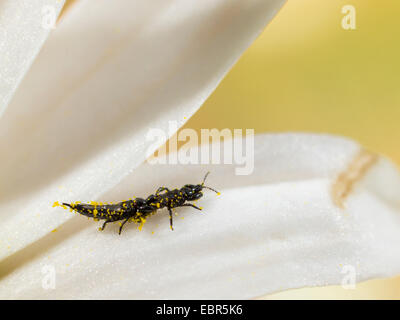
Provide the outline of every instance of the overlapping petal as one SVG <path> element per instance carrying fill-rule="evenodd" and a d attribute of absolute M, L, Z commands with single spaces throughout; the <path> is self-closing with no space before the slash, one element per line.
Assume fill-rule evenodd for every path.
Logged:
<path fill-rule="evenodd" d="M 168 120 L 177 121 L 178 128 L 196 111 L 214 89 L 225 74 L 283 4 L 284 0 L 206 0 L 202 1 L 166 0 L 143 1 L 139 0 L 82 0 L 75 4 L 48 40 L 19 88 L 17 93 L 1 120 L 0 137 L 1 168 L 0 175 L 0 206 L 2 238 L 0 245 L 0 258 L 5 258 L 44 236 L 71 217 L 56 213 L 50 208 L 53 200 L 93 200 L 114 186 L 145 159 L 145 150 L 155 150 L 163 141 L 156 143 L 145 139 L 149 127 L 168 131 Z"/>
<path fill-rule="evenodd" d="M 5 110 L 11 98 L 25 74 L 34 60 L 50 31 L 54 26 L 58 15 L 64 3 L 64 0 L 3 0 L 0 4 L 0 117 Z"/>
<path fill-rule="evenodd" d="M 178 187 L 186 183 L 200 182 L 206 170 L 212 171 L 206 183 L 222 192 L 220 197 L 209 191 L 200 201 L 203 212 L 188 208 L 177 209 L 174 232 L 170 230 L 167 211 L 149 218 L 141 232 L 131 223 L 119 237 L 118 226 L 110 226 L 103 232 L 98 231 L 94 222 L 78 216 L 65 223 L 54 233 L 6 260 L 3 269 L 2 285 L 0 292 L 1 298 L 170 298 L 184 299 L 189 298 L 253 298 L 264 294 L 297 287 L 341 284 L 349 272 L 354 272 L 354 280 L 360 281 L 375 277 L 391 276 L 400 273 L 400 176 L 393 164 L 380 157 L 364 172 L 344 201 L 344 208 L 335 205 L 332 190 L 338 178 L 352 166 L 363 148 L 350 140 L 328 136 L 300 134 L 280 134 L 276 135 L 257 135 L 255 141 L 255 172 L 247 176 L 235 176 L 236 165 L 142 165 L 109 192 L 101 197 L 105 202 L 153 193 L 158 185 Z M 55 270 L 55 288 L 50 290 L 43 289 L 43 282 L 49 266 Z M 55 209 L 59 215 L 73 215 L 61 209 Z"/>

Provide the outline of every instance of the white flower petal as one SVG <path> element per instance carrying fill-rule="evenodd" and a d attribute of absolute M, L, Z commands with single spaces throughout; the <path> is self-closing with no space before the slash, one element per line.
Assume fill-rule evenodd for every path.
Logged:
<path fill-rule="evenodd" d="M 60 1 L 54 0 L 2 0 L 0 4 L 0 117 L 5 110 L 14 92 L 36 56 L 52 27 L 51 23 L 55 21 L 64 3 L 64 0 Z"/>
<path fill-rule="evenodd" d="M 394 166 L 381 157 L 363 172 L 344 201 L 344 210 L 336 206 L 332 195 L 333 185 L 349 168 L 353 168 L 361 149 L 356 143 L 345 139 L 327 136 L 300 134 L 256 135 L 255 172 L 248 176 L 234 176 L 235 165 L 142 165 L 110 192 L 103 196 L 102 200 L 118 200 L 135 195 L 144 196 L 162 185 L 177 187 L 183 184 L 200 182 L 207 169 L 212 171 L 206 183 L 222 192 L 220 198 L 210 191 L 199 201 L 204 209 L 202 213 L 190 208 L 180 208 L 174 222 L 175 230 L 169 231 L 168 213 L 162 211 L 149 219 L 140 232 L 130 223 L 119 237 L 117 231 L 118 226 L 108 226 L 104 232 L 98 232 L 95 223 L 78 216 L 61 226 L 59 230 L 9 258 L 2 267 L 3 273 L 0 289 L 0 297 L 9 298 L 250 298 L 277 291 L 296 287 L 340 284 L 349 271 L 346 267 L 354 268 L 357 281 L 399 274 L 400 268 L 400 177 Z M 44 290 L 41 285 L 45 275 L 41 274 L 43 266 L 54 267 L 56 272 L 55 290 Z M 70 214 L 56 208 L 57 214 Z"/>
<path fill-rule="evenodd" d="M 78 1 L 51 35 L 1 120 L 0 133 L 0 153 L 2 157 L 2 169 L 0 173 L 0 206 L 2 238 L 0 245 L 0 260 L 47 234 L 71 216 L 54 213 L 50 205 L 56 200 L 92 200 L 118 183 L 128 172 L 142 163 L 147 149 L 155 150 L 160 144 L 145 140 L 149 128 L 159 128 L 167 132 L 169 120 L 177 121 L 179 127 L 195 112 L 215 88 L 225 74 L 283 4 L 284 0 L 197 0 L 153 1 L 131 0 Z"/>

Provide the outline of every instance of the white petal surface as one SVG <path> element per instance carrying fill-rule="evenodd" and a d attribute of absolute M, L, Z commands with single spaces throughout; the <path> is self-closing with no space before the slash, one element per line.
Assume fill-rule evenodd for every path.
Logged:
<path fill-rule="evenodd" d="M 5 110 L 14 92 L 39 51 L 54 23 L 64 3 L 64 0 L 2 0 L 0 3 L 0 117 Z"/>
<path fill-rule="evenodd" d="M 92 200 L 114 186 L 130 171 L 142 163 L 148 148 L 156 149 L 163 141 L 156 143 L 145 139 L 149 128 L 163 129 L 170 136 L 174 130 L 168 131 L 168 120 L 174 120 L 180 126 L 195 112 L 215 88 L 225 74 L 283 4 L 284 0 L 190 0 L 112 0 L 81 0 L 73 7 L 48 40 L 0 122 L 0 152 L 2 156 L 0 176 L 0 206 L 2 238 L 0 244 L 0 258 L 6 257 L 47 234 L 71 216 L 55 214 L 50 205 L 57 199 L 73 200 L 79 197 L 83 200 Z"/>
<path fill-rule="evenodd" d="M 152 193 L 160 185 L 175 187 L 188 183 L 198 183 L 207 169 L 212 170 L 206 184 L 222 191 L 220 197 L 209 191 L 199 202 L 204 209 L 202 213 L 190 208 L 178 208 L 179 216 L 175 218 L 175 231 L 169 231 L 168 213 L 163 212 L 151 217 L 140 232 L 132 224 L 127 226 L 120 237 L 117 233 L 118 226 L 110 226 L 103 232 L 98 231 L 95 223 L 77 215 L 51 234 L 6 260 L 2 267 L 0 298 L 250 298 L 285 289 L 306 286 L 340 284 L 344 278 L 343 267 L 352 266 L 356 272 L 356 280 L 360 281 L 375 277 L 391 276 L 400 273 L 400 176 L 395 167 L 383 158 L 379 159 L 356 185 L 345 202 L 345 210 L 335 206 L 331 196 L 332 184 L 361 151 L 355 142 L 336 137 L 302 134 L 256 135 L 255 172 L 248 176 L 234 176 L 235 165 L 142 165 L 110 192 L 102 196 L 102 200 L 111 201 Z M 56 283 L 54 291 L 42 289 L 43 271 L 50 266 L 56 269 Z M 57 215 L 72 215 L 66 211 L 57 208 Z"/>

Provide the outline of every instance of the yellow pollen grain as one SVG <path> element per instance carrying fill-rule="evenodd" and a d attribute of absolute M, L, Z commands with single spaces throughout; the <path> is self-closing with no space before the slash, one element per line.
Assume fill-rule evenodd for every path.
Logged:
<path fill-rule="evenodd" d="M 144 223 L 145 225 L 146 219 L 142 218 L 140 218 L 141 223 L 138 228 L 140 232 L 142 230 Z"/>
<path fill-rule="evenodd" d="M 52 207 L 55 207 L 60 206 L 59 202 L 57 201 L 53 203 Z"/>
<path fill-rule="evenodd" d="M 57 232 L 57 229 L 56 228 L 51 231 L 52 233 Z"/>

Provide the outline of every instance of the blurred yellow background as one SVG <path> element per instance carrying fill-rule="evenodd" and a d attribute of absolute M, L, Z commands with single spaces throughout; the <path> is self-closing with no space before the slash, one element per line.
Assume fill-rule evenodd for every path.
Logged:
<path fill-rule="evenodd" d="M 254 128 L 256 132 L 299 131 L 333 133 L 353 138 L 372 150 L 385 154 L 400 164 L 400 149 L 397 144 L 400 139 L 399 121 L 400 117 L 400 43 L 399 39 L 400 23 L 400 2 L 392 0 L 332 0 L 328 1 L 314 0 L 289 0 L 269 26 L 246 52 L 201 109 L 188 121 L 185 127 L 197 129 L 204 128 Z M 272 295 L 265 298 L 310 299 L 396 299 L 400 298 L 400 277 L 395 279 L 370 281 L 357 285 L 356 290 L 346 290 L 340 287 L 330 287 L 293 290 Z M 356 30 L 343 30 L 341 23 L 344 14 L 340 11 L 344 5 L 353 5 L 356 9 Z"/>
<path fill-rule="evenodd" d="M 255 128 L 256 132 L 293 131 L 325 132 L 352 137 L 371 149 L 386 154 L 400 163 L 400 150 L 398 141 L 400 137 L 400 80 L 400 1 L 352 0 L 341 1 L 299 0 L 289 1 L 258 39 L 242 57 L 207 102 L 188 123 L 187 127 L 202 128 Z M 356 9 L 356 30 L 344 30 L 341 25 L 342 16 L 341 9 L 345 4 L 353 4 Z"/>

